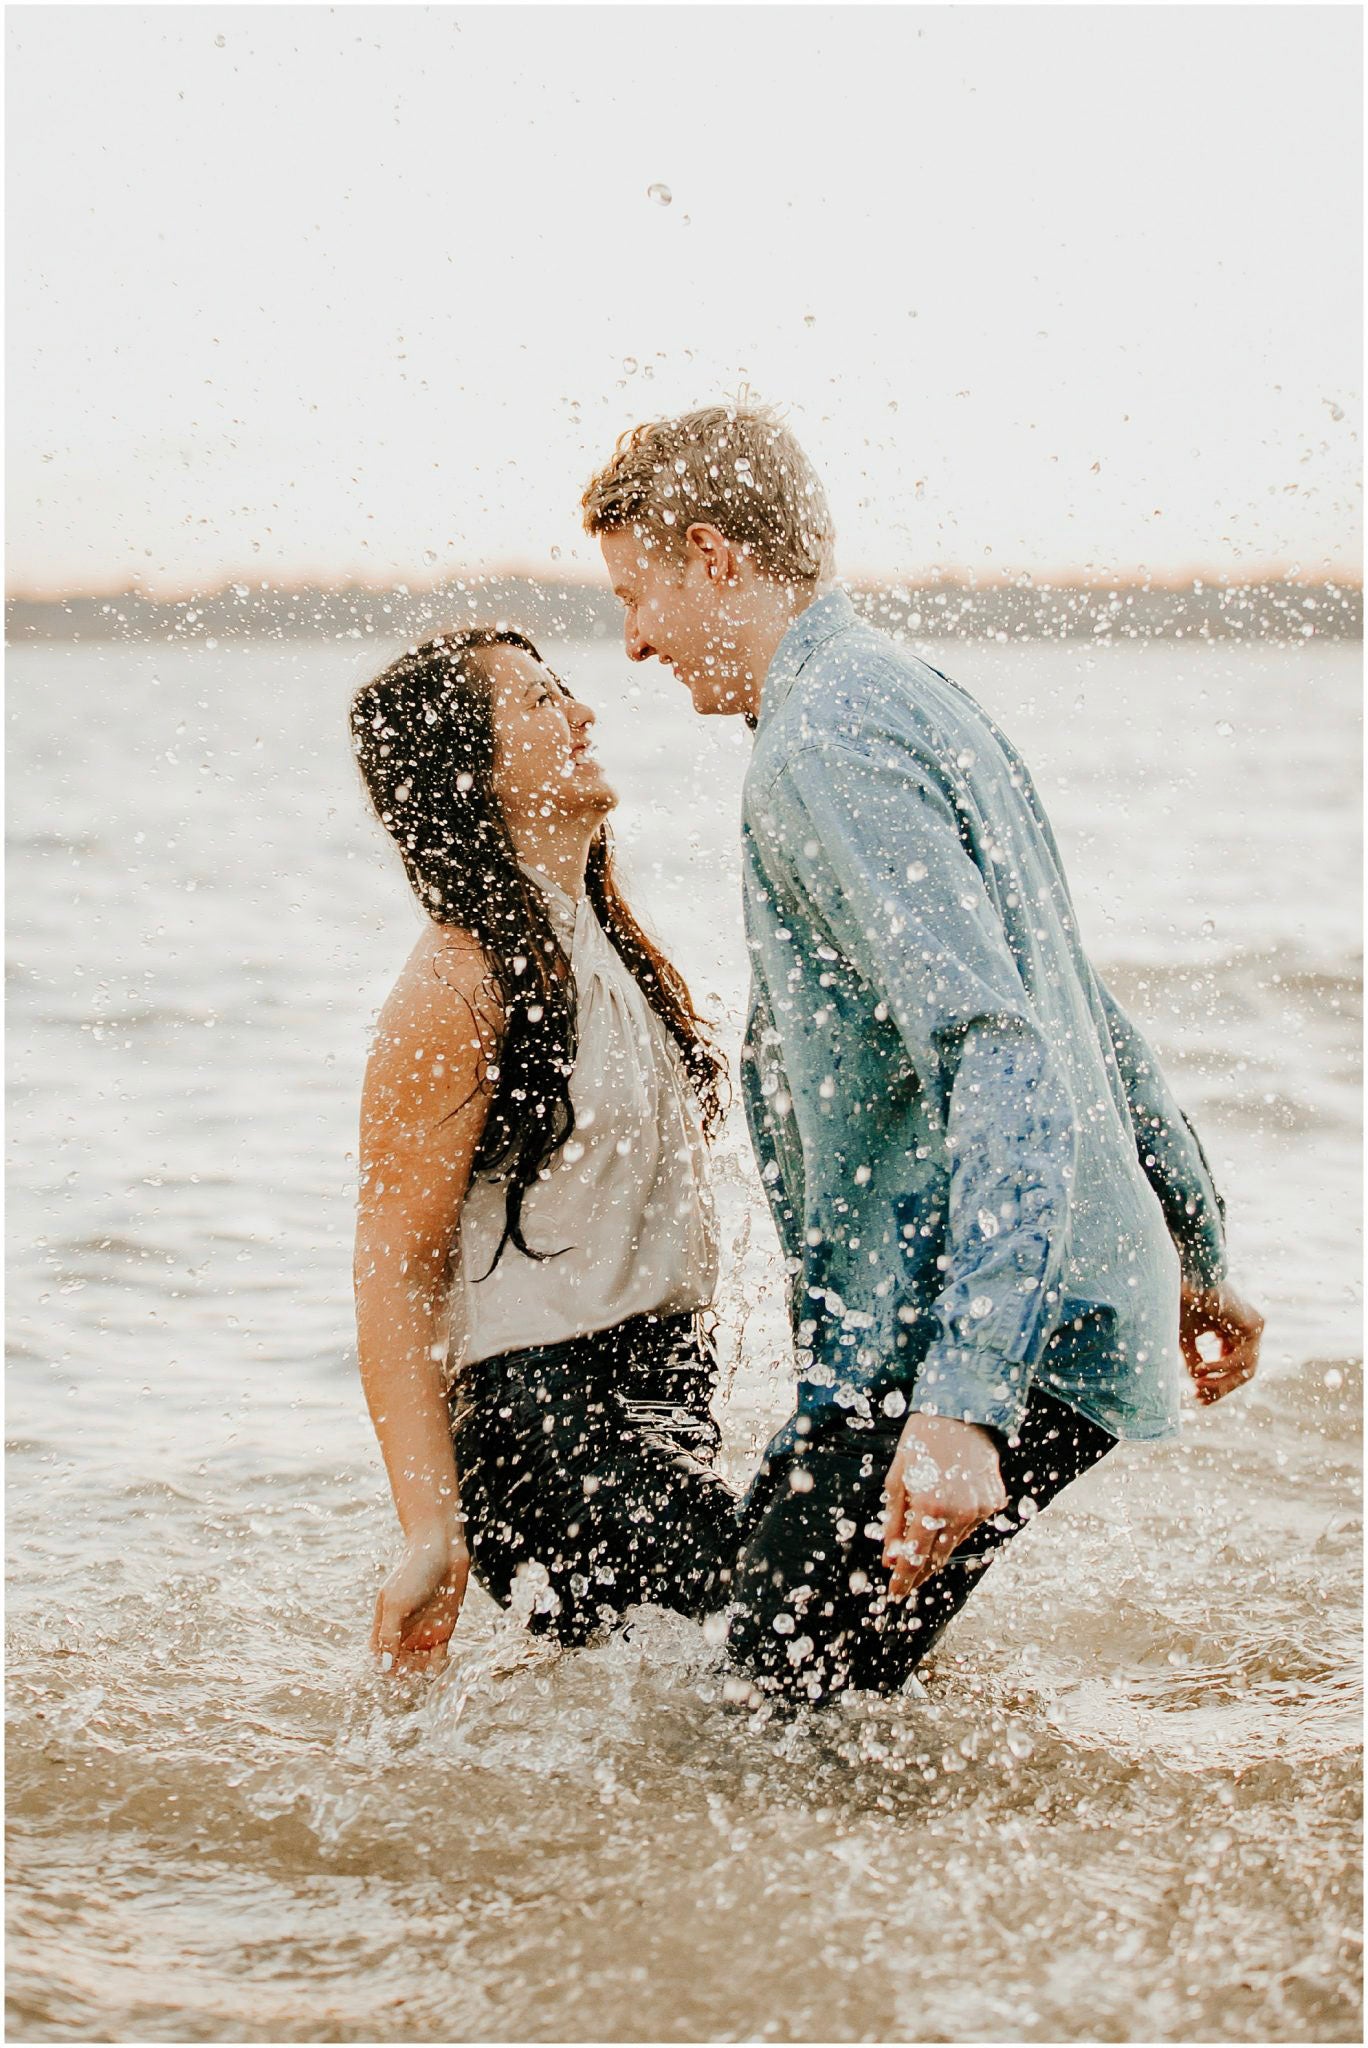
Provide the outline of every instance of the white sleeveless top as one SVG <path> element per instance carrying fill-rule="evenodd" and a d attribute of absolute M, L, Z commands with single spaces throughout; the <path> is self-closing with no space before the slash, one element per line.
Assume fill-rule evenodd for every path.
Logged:
<path fill-rule="evenodd" d="M 669 1316 L 706 1306 L 713 1298 L 718 1266 L 716 1228 L 699 1110 L 677 1047 L 607 936 L 586 894 L 574 900 L 541 872 L 528 868 L 573 967 L 578 999 L 578 1050 L 569 1088 L 575 1131 L 525 1193 L 521 1215 L 524 1239 L 536 1250 L 562 1253 L 546 1260 L 528 1259 L 509 1241 L 492 1273 L 489 1269 L 504 1229 L 505 1188 L 497 1182 L 474 1180 L 466 1195 L 460 1222 L 460 1287 L 455 1293 L 450 1370 L 506 1351 L 558 1342 L 604 1329 L 647 1311 Z"/>

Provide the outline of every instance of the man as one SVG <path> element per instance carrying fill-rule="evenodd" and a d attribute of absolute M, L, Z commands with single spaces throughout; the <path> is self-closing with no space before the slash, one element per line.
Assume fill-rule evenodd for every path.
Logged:
<path fill-rule="evenodd" d="M 754 981 L 742 1072 L 751 1131 L 789 1272 L 799 1379 L 797 1411 L 771 1442 L 748 1500 L 729 1642 L 759 1691 L 821 1701 L 849 1687 L 900 1687 L 1012 1534 L 1119 1439 L 1162 1440 L 1178 1433 L 1180 1351 L 1205 1403 L 1252 1376 L 1263 1323 L 1226 1280 L 1223 1211 L 1198 1140 L 1169 1093 L 1153 1054 L 1102 985 L 1082 950 L 1058 850 L 1024 763 L 968 694 L 860 617 L 833 578 L 831 520 L 821 485 L 791 434 L 764 409 L 717 407 L 636 428 L 586 490 L 583 510 L 624 610 L 627 654 L 668 664 L 703 715 L 742 714 L 756 733 L 743 807 L 744 891 Z"/>

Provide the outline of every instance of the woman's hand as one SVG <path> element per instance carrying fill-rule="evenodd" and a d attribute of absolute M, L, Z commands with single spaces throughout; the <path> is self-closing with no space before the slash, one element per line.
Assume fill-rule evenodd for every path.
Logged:
<path fill-rule="evenodd" d="M 446 1661 L 447 1645 L 455 1627 L 467 1587 L 471 1560 L 460 1527 L 444 1524 L 416 1530 L 407 1540 L 403 1554 L 382 1585 L 377 1600 L 371 1636 L 371 1651 L 392 1661 L 382 1668 L 408 1671 L 438 1668 Z"/>

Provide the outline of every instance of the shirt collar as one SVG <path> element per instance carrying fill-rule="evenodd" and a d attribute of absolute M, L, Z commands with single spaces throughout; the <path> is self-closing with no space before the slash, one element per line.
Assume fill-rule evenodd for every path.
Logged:
<path fill-rule="evenodd" d="M 820 645 L 858 623 L 858 616 L 847 592 L 838 586 L 829 588 L 792 621 L 773 656 L 763 683 L 757 729 L 762 729 L 786 698 L 799 673 Z"/>

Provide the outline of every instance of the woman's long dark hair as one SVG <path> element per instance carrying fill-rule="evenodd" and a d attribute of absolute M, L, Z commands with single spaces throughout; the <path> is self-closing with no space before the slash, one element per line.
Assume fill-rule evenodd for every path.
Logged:
<path fill-rule="evenodd" d="M 501 626 L 457 630 L 412 647 L 356 692 L 349 711 L 353 746 L 374 811 L 397 845 L 411 886 L 429 918 L 472 934 L 484 954 L 493 998 L 502 1018 L 499 1048 L 485 1075 L 492 1096 L 473 1172 L 506 1183 L 505 1226 L 493 1264 L 510 1241 L 527 1257 L 552 1256 L 525 1243 L 521 1219 L 524 1194 L 575 1129 L 569 1086 L 576 1055 L 576 995 L 572 967 L 550 920 L 544 897 L 523 871 L 493 784 L 496 742 L 489 679 L 480 652 L 504 645 L 543 659 L 529 637 Z M 589 846 L 586 891 L 606 933 L 679 1049 L 711 1138 L 721 1120 L 725 1069 L 681 976 L 639 926 L 616 884 L 610 831 L 604 821 Z"/>

